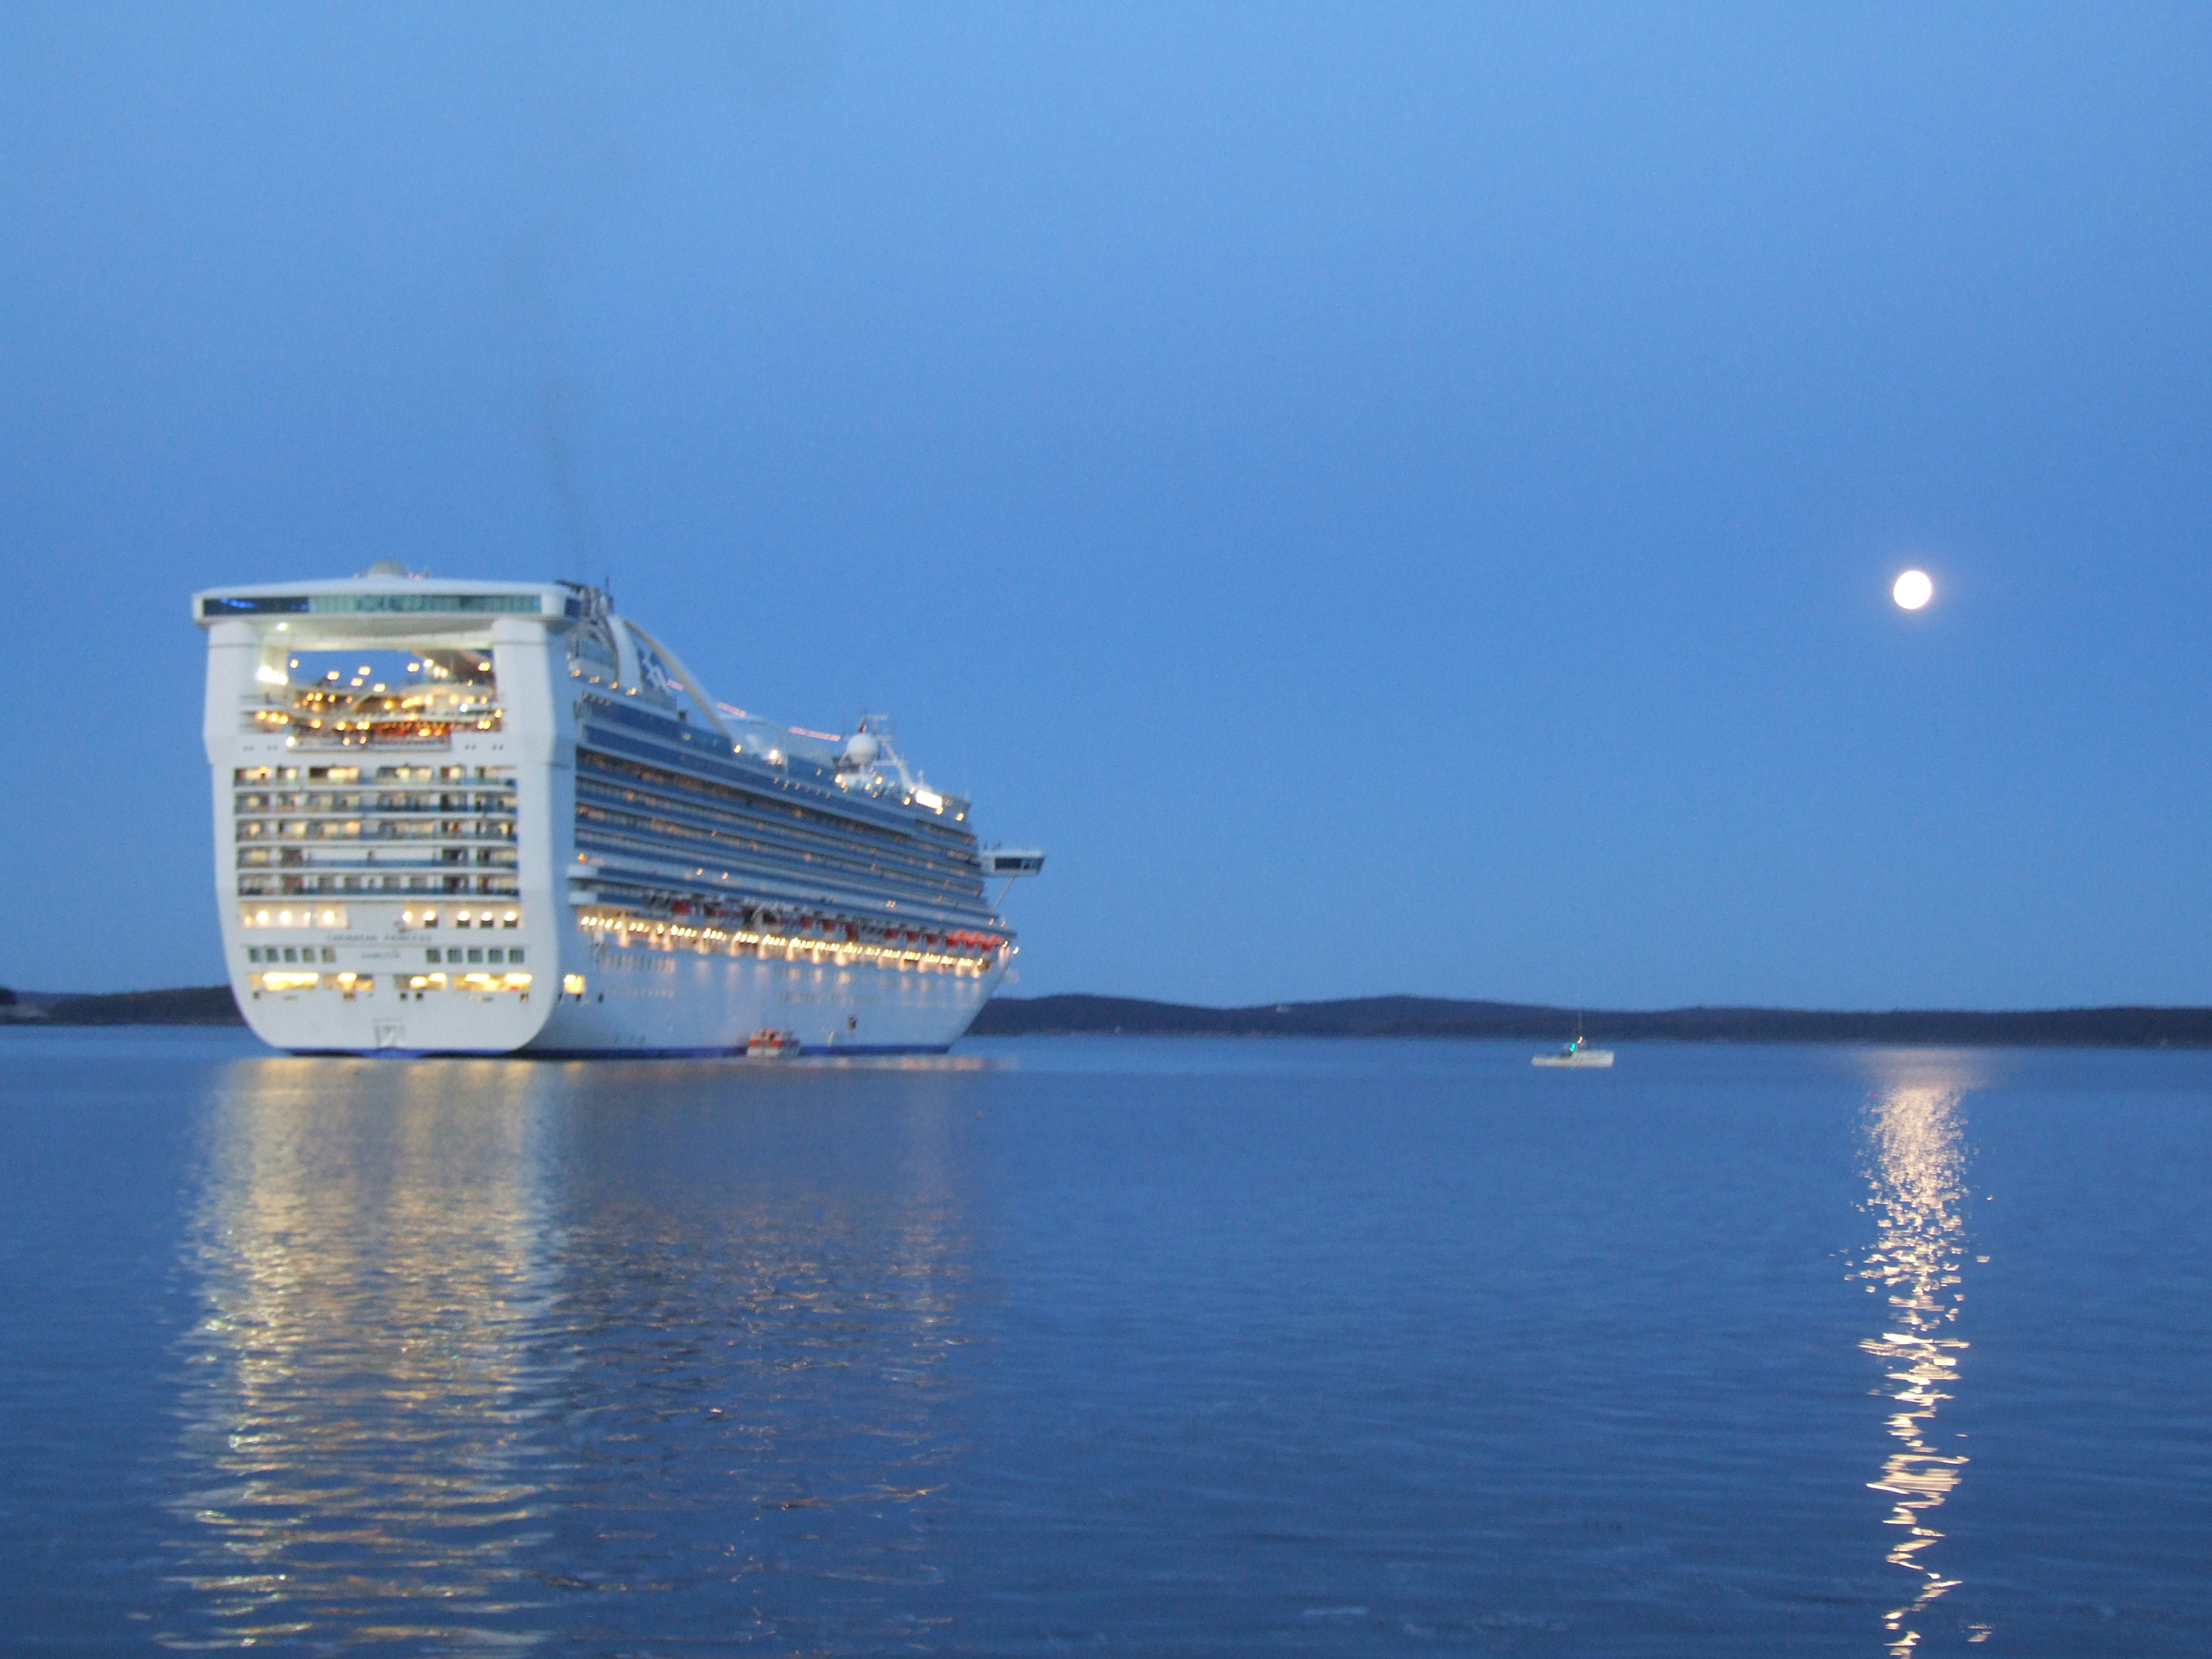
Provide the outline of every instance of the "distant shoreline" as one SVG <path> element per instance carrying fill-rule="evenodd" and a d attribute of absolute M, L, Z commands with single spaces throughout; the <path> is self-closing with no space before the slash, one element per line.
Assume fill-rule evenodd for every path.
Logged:
<path fill-rule="evenodd" d="M 2002 1047 L 2212 1048 L 2212 1008 L 2126 1006 L 2000 1012 L 1906 1010 L 1852 1012 L 1698 1007 L 1650 1012 L 1566 1009 L 1543 1006 L 1400 996 L 1215 1007 L 1084 994 L 999 999 L 985 1005 L 970 1036 L 1170 1036 L 1561 1040 L 1580 1026 L 1594 1040 Z M 0 1006 L 0 1023 L 26 1026 L 236 1025 L 244 1024 L 228 986 L 213 986 L 86 995 L 21 993 L 15 1006 Z"/>
<path fill-rule="evenodd" d="M 0 1006 L 0 1024 L 27 1026 L 168 1025 L 241 1025 L 245 1023 L 228 985 L 106 994 L 10 993 L 15 1001 Z"/>
<path fill-rule="evenodd" d="M 1765 1008 L 1697 1007 L 1649 1012 L 1569 1009 L 1542 1006 L 1399 996 L 1218 1008 L 1081 994 L 996 999 L 983 1008 L 970 1035 L 1149 1035 L 1562 1040 L 1579 1027 L 1593 1040 L 1882 1044 L 1994 1047 L 2212 1048 L 2212 1008 L 2129 1006 L 2005 1012 L 1945 1011 L 1828 1012 Z"/>

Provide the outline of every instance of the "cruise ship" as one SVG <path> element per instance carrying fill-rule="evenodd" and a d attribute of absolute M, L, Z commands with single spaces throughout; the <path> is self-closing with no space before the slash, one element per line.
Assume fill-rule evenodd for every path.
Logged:
<path fill-rule="evenodd" d="M 1041 871 L 1042 852 L 980 845 L 964 799 L 932 787 L 900 755 L 889 720 L 871 715 L 839 735 L 781 726 L 715 702 L 670 649 L 589 585 L 433 580 L 386 562 L 358 578 L 209 589 L 192 599 L 210 648 L 204 732 L 213 783 L 217 890 L 230 979 L 248 1025 L 271 1046 L 297 1053 L 607 1055 L 944 1051 L 964 1030 L 1010 969 L 1016 938 L 998 911 L 1012 879 Z"/>

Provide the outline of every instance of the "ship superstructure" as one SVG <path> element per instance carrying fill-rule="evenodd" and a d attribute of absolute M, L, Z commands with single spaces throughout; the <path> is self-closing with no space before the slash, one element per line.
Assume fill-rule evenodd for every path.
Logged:
<path fill-rule="evenodd" d="M 204 738 L 213 771 L 217 888 L 232 983 L 250 1025 L 269 1043 L 294 1051 L 413 1053 L 740 1053 L 762 1031 L 787 1034 L 807 1051 L 940 1051 L 959 1036 L 1006 972 L 1017 946 L 987 890 L 994 878 L 1036 873 L 1042 853 L 979 846 L 964 799 L 932 788 L 900 756 L 888 720 L 871 715 L 847 735 L 783 726 L 714 701 L 672 652 L 583 584 L 447 581 L 385 565 L 354 579 L 211 589 L 193 599 L 210 648 Z"/>

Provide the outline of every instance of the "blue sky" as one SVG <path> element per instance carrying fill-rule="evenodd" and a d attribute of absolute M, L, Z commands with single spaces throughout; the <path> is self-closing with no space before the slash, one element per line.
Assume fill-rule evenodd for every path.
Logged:
<path fill-rule="evenodd" d="M 2212 530 L 2211 13 L 2201 8 L 94 8 L 0 12 L 0 498 L 20 701 L 5 742 L 17 799 L 0 823 L 0 982 L 84 989 L 219 979 L 193 587 L 349 572 L 388 556 L 449 575 L 599 575 L 726 700 L 813 726 L 888 708 L 933 781 L 973 793 L 986 834 L 1050 848 L 1047 878 L 1016 891 L 1023 993 L 1084 989 L 1220 1003 L 1401 991 L 1611 1005 L 2006 1006 L 2212 1000 L 2208 530 Z M 1908 563 L 1934 574 L 1936 605 L 1908 617 L 1886 595 Z"/>

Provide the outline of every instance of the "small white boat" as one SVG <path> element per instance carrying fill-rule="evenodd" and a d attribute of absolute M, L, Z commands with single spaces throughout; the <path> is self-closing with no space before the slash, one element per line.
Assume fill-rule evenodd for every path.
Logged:
<path fill-rule="evenodd" d="M 781 1059 L 798 1054 L 801 1050 L 801 1043 L 795 1035 L 787 1030 L 764 1028 L 751 1034 L 746 1043 L 745 1053 L 748 1059 Z"/>
<path fill-rule="evenodd" d="M 1580 1032 L 1557 1053 L 1535 1056 L 1530 1063 L 1538 1066 L 1575 1068 L 1610 1068 L 1614 1063 L 1614 1051 L 1590 1048 Z"/>

